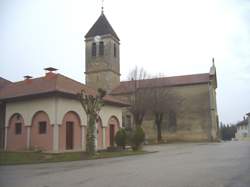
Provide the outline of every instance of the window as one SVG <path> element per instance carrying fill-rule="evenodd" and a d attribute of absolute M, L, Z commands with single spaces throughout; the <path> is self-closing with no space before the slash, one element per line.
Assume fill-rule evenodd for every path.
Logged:
<path fill-rule="evenodd" d="M 16 123 L 15 126 L 15 132 L 17 135 L 22 133 L 22 124 L 20 123 Z"/>
<path fill-rule="evenodd" d="M 114 57 L 116 57 L 117 56 L 116 45 L 114 42 Z"/>
<path fill-rule="evenodd" d="M 46 134 L 47 128 L 47 123 L 44 121 L 40 122 L 39 122 L 38 126 L 39 124 L 39 134 Z"/>
<path fill-rule="evenodd" d="M 100 41 L 102 42 L 99 42 L 99 56 L 103 56 L 104 54 L 104 42 Z"/>
<path fill-rule="evenodd" d="M 96 55 L 96 43 L 92 43 L 92 56 L 95 57 Z"/>
<path fill-rule="evenodd" d="M 126 127 L 128 128 L 132 128 L 132 124 L 131 117 L 130 115 L 126 115 Z"/>

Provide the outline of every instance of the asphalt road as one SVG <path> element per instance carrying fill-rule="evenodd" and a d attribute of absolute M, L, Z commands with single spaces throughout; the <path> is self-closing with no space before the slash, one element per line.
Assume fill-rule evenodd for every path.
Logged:
<path fill-rule="evenodd" d="M 150 154 L 135 156 L 106 159 L 87 161 L 80 161 L 60 163 L 40 164 L 32 165 L 4 166 L 0 167 L 0 186 L 3 187 L 100 187 L 185 187 L 250 187 L 250 142 L 226 142 L 224 143 L 216 143 L 178 144 L 173 144 L 157 146 L 147 146 L 146 149 L 159 151 L 160 152 Z"/>

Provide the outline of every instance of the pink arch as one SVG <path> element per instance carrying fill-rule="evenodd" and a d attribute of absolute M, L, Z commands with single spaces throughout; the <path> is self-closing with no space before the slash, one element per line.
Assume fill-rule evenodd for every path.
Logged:
<path fill-rule="evenodd" d="M 108 121 L 108 128 L 106 128 L 106 145 L 109 146 L 107 147 L 112 146 L 111 143 L 112 139 L 111 136 L 113 136 L 113 140 L 114 142 L 114 138 L 116 134 L 120 127 L 120 123 L 117 117 L 115 116 L 111 116 Z M 114 131 L 113 134 L 114 135 L 111 135 L 112 127 Z"/>
<path fill-rule="evenodd" d="M 73 149 L 76 150 L 80 150 L 81 148 L 81 140 L 82 136 L 81 129 L 81 121 L 79 116 L 76 112 L 72 111 L 68 111 L 64 116 L 62 122 L 62 123 L 59 130 L 59 143 L 60 151 L 65 151 L 66 149 L 66 126 L 67 122 L 72 122 L 73 124 Z"/>
<path fill-rule="evenodd" d="M 22 150 L 26 149 L 27 139 L 27 130 L 25 126 L 24 125 L 24 120 L 21 114 L 17 113 L 14 113 L 10 118 L 8 124 L 7 141 L 7 150 L 14 151 Z M 20 123 L 21 125 L 21 132 L 20 134 L 16 134 L 16 123 Z"/>
<path fill-rule="evenodd" d="M 34 148 L 43 150 L 47 151 L 52 150 L 53 140 L 53 129 L 51 124 L 47 113 L 43 111 L 38 111 L 33 115 L 31 127 L 31 133 L 30 142 L 31 148 Z M 39 134 L 39 125 L 41 122 L 45 122 L 46 124 L 46 132 L 41 134 L 40 132 Z"/>

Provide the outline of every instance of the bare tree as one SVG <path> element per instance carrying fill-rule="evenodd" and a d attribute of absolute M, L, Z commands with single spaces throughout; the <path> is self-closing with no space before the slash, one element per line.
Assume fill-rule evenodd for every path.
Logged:
<path fill-rule="evenodd" d="M 154 122 L 156 126 L 157 130 L 157 141 L 160 142 L 162 141 L 162 123 L 165 116 L 169 114 L 170 118 L 171 116 L 170 114 L 176 113 L 175 112 L 177 108 L 181 103 L 182 102 L 181 98 L 176 96 L 170 86 L 162 87 L 161 84 L 162 81 L 166 82 L 168 80 L 161 78 L 158 77 L 151 80 L 151 84 L 152 84 L 150 97 L 149 102 L 150 100 L 150 109 L 154 117 Z"/>
<path fill-rule="evenodd" d="M 129 99 L 131 106 L 129 107 L 129 111 L 132 113 L 135 125 L 137 126 L 135 127 L 140 127 L 143 121 L 143 119 L 145 115 L 148 110 L 148 102 L 149 91 L 145 86 L 145 79 L 149 77 L 145 70 L 141 68 L 139 70 L 136 66 L 135 69 L 130 73 L 129 78 L 132 82 L 133 90 L 132 88 L 133 92 L 130 96 Z"/>
<path fill-rule="evenodd" d="M 132 114 L 133 114 L 134 120 L 136 127 L 140 127 L 146 114 L 152 113 L 154 117 L 154 122 L 156 126 L 157 130 L 157 139 L 160 143 L 162 139 L 162 131 L 161 126 L 165 115 L 173 116 L 175 117 L 176 110 L 181 104 L 182 100 L 179 96 L 175 95 L 171 86 L 167 83 L 168 79 L 159 77 L 157 77 L 149 80 L 149 76 L 144 69 L 138 69 L 137 67 L 130 73 L 129 78 L 133 84 L 133 92 L 130 96 L 130 103 L 131 105 L 129 109 Z M 176 121 L 175 119 L 171 121 Z M 161 86 L 164 85 L 164 87 Z"/>
<path fill-rule="evenodd" d="M 96 150 L 95 145 L 95 136 L 96 126 L 95 126 L 98 115 L 101 109 L 104 105 L 103 98 L 106 94 L 106 92 L 104 90 L 100 89 L 98 89 L 98 93 L 94 96 L 86 93 L 85 90 L 81 90 L 81 93 L 79 94 L 79 98 L 83 108 L 87 116 L 87 127 L 86 146 L 86 151 L 89 156 L 94 155 Z"/>

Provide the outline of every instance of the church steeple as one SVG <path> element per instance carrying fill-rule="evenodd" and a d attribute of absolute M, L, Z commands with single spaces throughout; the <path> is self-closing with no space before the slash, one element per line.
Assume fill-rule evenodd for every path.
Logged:
<path fill-rule="evenodd" d="M 87 33 L 85 36 L 85 43 L 86 47 L 85 52 L 85 59 L 86 57 L 85 64 L 86 84 L 96 89 L 100 88 L 104 89 L 109 92 L 115 87 L 120 84 L 120 60 L 119 62 L 120 57 L 119 50 L 119 38 L 109 22 L 106 17 L 102 10 L 101 14 L 97 20 Z"/>
<path fill-rule="evenodd" d="M 101 14 L 99 17 L 92 27 L 91 28 L 87 33 L 85 36 L 85 38 L 98 36 L 99 35 L 104 35 L 109 34 L 116 38 L 119 42 L 119 38 L 109 22 L 108 21 L 106 17 L 103 12 L 103 10 Z"/>

